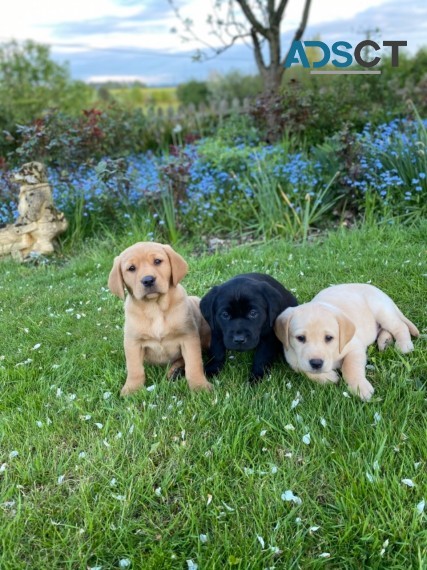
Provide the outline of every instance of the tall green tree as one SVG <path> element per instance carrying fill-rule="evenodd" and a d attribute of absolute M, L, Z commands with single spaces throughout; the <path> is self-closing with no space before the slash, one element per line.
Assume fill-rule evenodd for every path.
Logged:
<path fill-rule="evenodd" d="M 16 124 L 23 124 L 28 123 L 40 116 L 49 108 L 60 108 L 63 112 L 76 113 L 90 105 L 93 100 L 93 89 L 81 81 L 72 80 L 67 66 L 56 63 L 51 59 L 49 47 L 30 41 L 22 43 L 13 41 L 6 43 L 0 44 L 0 130 L 13 131 Z"/>

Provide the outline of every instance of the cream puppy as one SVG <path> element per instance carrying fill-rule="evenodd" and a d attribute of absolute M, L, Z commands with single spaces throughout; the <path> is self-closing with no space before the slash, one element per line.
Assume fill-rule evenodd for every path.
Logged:
<path fill-rule="evenodd" d="M 380 350 L 384 350 L 394 337 L 397 347 L 404 353 L 413 351 L 411 335 L 418 336 L 419 332 L 415 325 L 405 317 L 390 297 L 374 286 L 362 284 L 343 284 L 330 287 L 321 291 L 311 302 L 287 309 L 275 321 L 275 333 L 283 343 L 286 360 L 294 370 L 302 372 L 318 383 L 337 382 L 339 378 L 335 370 L 341 368 L 343 377 L 352 393 L 359 395 L 362 400 L 369 401 L 375 390 L 365 376 L 367 346 L 377 341 Z"/>

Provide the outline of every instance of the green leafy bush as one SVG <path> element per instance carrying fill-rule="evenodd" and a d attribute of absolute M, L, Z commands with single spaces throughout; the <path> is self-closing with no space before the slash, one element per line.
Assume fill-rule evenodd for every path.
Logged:
<path fill-rule="evenodd" d="M 13 147 L 15 131 L 17 124 L 25 125 L 31 123 L 36 117 L 41 116 L 50 108 L 60 108 L 62 112 L 73 115 L 90 106 L 94 99 L 94 90 L 84 82 L 72 80 L 67 67 L 56 63 L 50 59 L 49 47 L 29 41 L 19 44 L 16 40 L 8 43 L 0 44 L 0 131 L 10 132 L 8 136 L 0 139 L 0 155 L 4 154 Z"/>
<path fill-rule="evenodd" d="M 178 85 L 176 93 L 178 98 L 180 102 L 185 105 L 193 104 L 198 106 L 202 103 L 207 103 L 209 94 L 207 83 L 205 82 L 194 80 L 189 81 Z"/>

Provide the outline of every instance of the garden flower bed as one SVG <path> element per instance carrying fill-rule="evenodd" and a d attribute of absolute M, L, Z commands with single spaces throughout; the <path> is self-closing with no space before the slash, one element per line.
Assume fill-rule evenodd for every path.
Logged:
<path fill-rule="evenodd" d="M 233 146 L 222 143 L 217 137 L 182 147 L 172 147 L 170 153 L 160 156 L 150 153 L 118 159 L 106 158 L 95 165 L 84 164 L 68 170 L 53 166 L 49 168 L 49 179 L 53 187 L 56 205 L 71 221 L 78 215 L 84 219 L 95 218 L 105 223 L 120 220 L 124 214 L 143 212 L 168 225 L 166 204 L 173 205 L 174 221 L 182 233 L 217 232 L 222 233 L 251 231 L 258 227 L 266 236 L 294 233 L 291 226 L 301 224 L 304 213 L 309 216 L 310 225 L 327 225 L 336 204 L 340 202 L 356 212 L 363 212 L 368 205 L 379 215 L 397 216 L 426 215 L 427 171 L 427 121 L 394 120 L 374 128 L 367 124 L 362 133 L 344 139 L 337 135 L 318 147 L 296 152 L 290 140 L 273 146 L 242 142 Z M 0 223 L 10 222 L 17 213 L 13 192 L 4 172 L 0 176 Z M 265 211 L 268 203 L 271 211 Z"/>

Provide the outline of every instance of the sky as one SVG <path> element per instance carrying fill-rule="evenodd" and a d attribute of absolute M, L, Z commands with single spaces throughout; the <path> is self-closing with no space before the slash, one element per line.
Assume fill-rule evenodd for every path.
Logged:
<path fill-rule="evenodd" d="M 243 43 L 237 43 L 220 56 L 212 57 L 212 52 L 205 50 L 210 57 L 201 63 L 193 60 L 194 51 L 203 46 L 199 41 L 182 41 L 182 24 L 168 0 L 55 0 L 12 0 L 2 12 L 0 23 L 0 42 L 31 39 L 51 46 L 52 58 L 61 63 L 68 62 L 72 77 L 88 81 L 118 80 L 123 81 L 139 80 L 149 85 L 174 85 L 192 79 L 205 80 L 212 74 L 238 70 L 244 73 L 257 73 L 252 50 Z M 409 53 L 413 53 L 422 46 L 427 46 L 427 0 L 313 0 L 304 40 L 320 37 L 328 45 L 338 40 L 345 40 L 354 45 L 365 38 L 367 29 L 379 44 L 384 40 L 407 40 Z M 206 22 L 215 0 L 174 0 L 183 18 L 192 18 L 193 28 L 199 39 L 215 46 L 219 45 Z M 282 26 L 283 45 L 288 47 L 300 22 L 303 0 L 289 0 Z M 170 32 L 175 27 L 179 33 Z"/>

